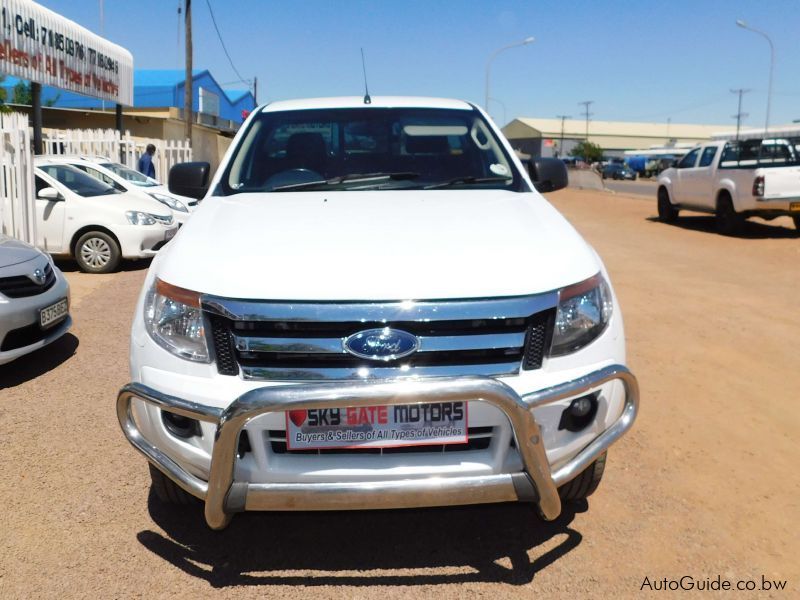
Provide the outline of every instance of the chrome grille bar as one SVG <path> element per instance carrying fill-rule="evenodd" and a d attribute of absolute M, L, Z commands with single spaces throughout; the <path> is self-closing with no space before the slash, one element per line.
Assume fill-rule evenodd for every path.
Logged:
<path fill-rule="evenodd" d="M 341 322 L 441 321 L 448 320 L 524 318 L 541 311 L 557 306 L 558 296 L 557 290 L 535 295 L 487 299 L 426 301 L 362 302 L 311 302 L 293 301 L 277 302 L 228 299 L 210 295 L 202 296 L 201 303 L 203 310 L 237 321 L 280 321 Z"/>
<path fill-rule="evenodd" d="M 422 366 L 405 368 L 401 367 L 341 367 L 327 368 L 271 367 L 241 366 L 242 379 L 264 381 L 326 381 L 397 379 L 407 378 L 452 376 L 456 372 L 461 375 L 477 375 L 497 377 L 517 374 L 520 369 L 520 360 L 516 359 L 512 362 L 471 365 Z"/>
<path fill-rule="evenodd" d="M 237 350 L 247 352 L 270 352 L 311 354 L 344 353 L 343 344 L 343 338 L 289 338 L 267 337 L 253 337 L 234 335 L 234 343 Z M 446 336 L 418 336 L 419 351 L 426 352 L 455 351 L 460 350 L 479 349 L 520 348 L 524 345 L 525 331 L 516 333 L 502 334 L 489 334 Z"/>

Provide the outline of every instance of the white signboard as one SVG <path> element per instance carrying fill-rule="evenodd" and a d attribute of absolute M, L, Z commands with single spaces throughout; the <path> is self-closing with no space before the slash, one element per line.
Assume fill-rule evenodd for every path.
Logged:
<path fill-rule="evenodd" d="M 219 117 L 219 108 L 220 104 L 218 95 L 204 88 L 199 87 L 199 99 L 198 112 Z"/>
<path fill-rule="evenodd" d="M 29 0 L 0 0 L 0 73 L 10 75 L 66 90 L 111 101 L 125 105 L 133 105 L 133 58 L 129 51 L 106 40 L 60 15 Z"/>
<path fill-rule="evenodd" d="M 293 410 L 286 413 L 286 443 L 289 450 L 348 448 L 361 449 L 429 445 L 464 444 L 468 442 L 468 427 L 467 404 L 463 402 L 445 402 L 439 403 L 399 406 L 362 406 L 342 408 Z"/>

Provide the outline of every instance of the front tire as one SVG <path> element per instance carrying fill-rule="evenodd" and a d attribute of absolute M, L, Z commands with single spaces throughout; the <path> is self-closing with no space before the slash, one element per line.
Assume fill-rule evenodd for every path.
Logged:
<path fill-rule="evenodd" d="M 88 273 L 106 273 L 114 271 L 119 265 L 121 258 L 121 251 L 119 245 L 113 237 L 101 231 L 90 231 L 81 236 L 76 243 L 74 249 L 74 256 L 81 270 Z"/>
<path fill-rule="evenodd" d="M 148 463 L 151 481 L 151 488 L 159 500 L 165 504 L 185 506 L 193 504 L 197 502 L 196 498 L 181 488 L 159 470 L 159 469 Z"/>
<path fill-rule="evenodd" d="M 559 496 L 562 502 L 576 502 L 584 500 L 594 493 L 601 482 L 605 467 L 607 457 L 607 453 L 603 452 L 594 462 L 575 478 L 558 488 Z"/>
<path fill-rule="evenodd" d="M 660 221 L 667 223 L 675 222 L 677 219 L 679 214 L 679 210 L 673 206 L 669 198 L 669 194 L 664 187 L 658 189 L 657 200 L 658 216 Z"/>
<path fill-rule="evenodd" d="M 716 218 L 718 232 L 724 235 L 734 235 L 738 233 L 742 230 L 744 223 L 744 218 L 735 211 L 731 198 L 727 193 L 723 193 L 717 201 Z"/>

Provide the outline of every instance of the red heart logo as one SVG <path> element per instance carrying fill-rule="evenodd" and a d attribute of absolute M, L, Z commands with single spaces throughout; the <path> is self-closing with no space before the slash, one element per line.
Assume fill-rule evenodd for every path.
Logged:
<path fill-rule="evenodd" d="M 307 410 L 293 410 L 289 412 L 289 417 L 292 422 L 296 427 L 300 427 L 306 420 L 307 416 Z"/>

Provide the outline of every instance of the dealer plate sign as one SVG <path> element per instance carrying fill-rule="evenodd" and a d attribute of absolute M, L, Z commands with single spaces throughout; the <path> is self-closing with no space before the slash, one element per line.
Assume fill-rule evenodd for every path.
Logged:
<path fill-rule="evenodd" d="M 365 406 L 321 409 L 293 410 L 286 413 L 287 448 L 291 450 L 341 448 L 364 449 L 424 445 L 461 444 L 467 443 L 467 404 L 463 402 L 444 402 L 427 404 L 388 406 Z"/>

